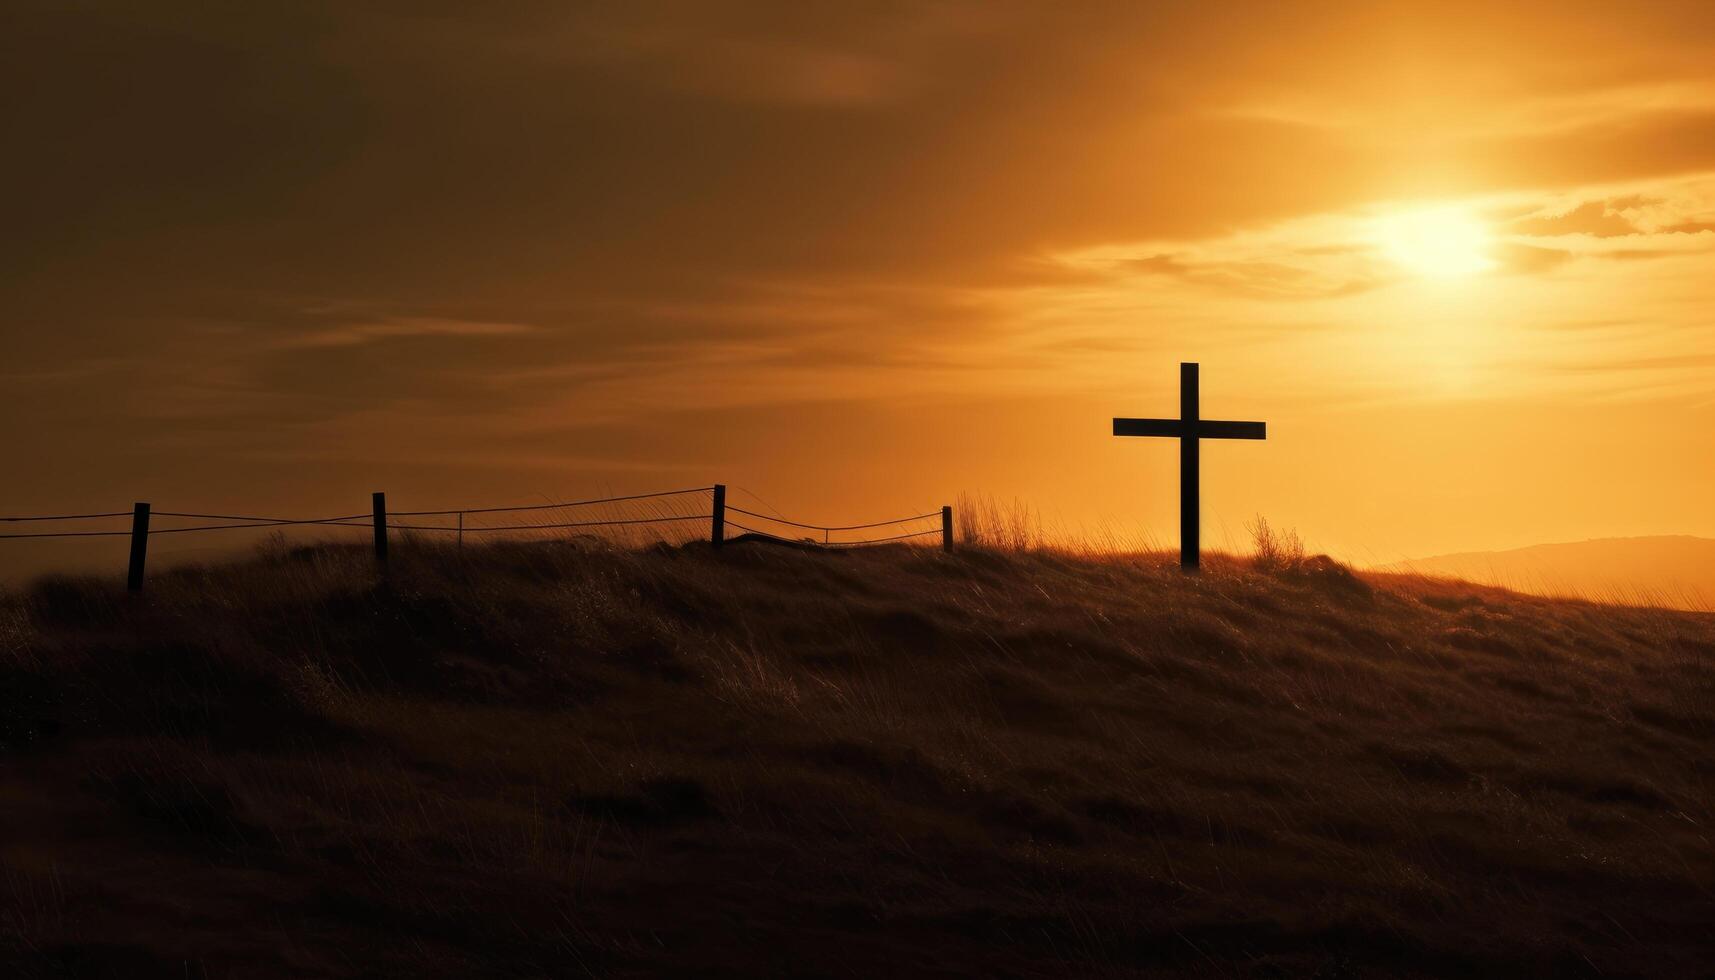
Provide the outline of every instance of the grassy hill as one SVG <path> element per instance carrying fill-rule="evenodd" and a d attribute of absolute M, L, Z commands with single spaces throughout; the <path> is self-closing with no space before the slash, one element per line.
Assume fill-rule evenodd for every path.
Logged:
<path fill-rule="evenodd" d="M 57 579 L 0 599 L 0 971 L 10 976 L 933 975 L 1058 976 L 1186 973 L 1222 976 L 1703 975 L 1715 959 L 1715 616 L 1527 597 L 1478 586 L 1351 573 L 1318 560 L 1264 573 L 1230 560 L 1187 578 L 1160 556 L 1118 558 L 894 547 L 832 554 L 750 545 L 619 550 L 540 544 L 448 551 L 397 545 L 391 582 L 378 583 L 361 548 L 275 549 L 247 562 L 160 574 L 136 600 L 104 582 Z"/>

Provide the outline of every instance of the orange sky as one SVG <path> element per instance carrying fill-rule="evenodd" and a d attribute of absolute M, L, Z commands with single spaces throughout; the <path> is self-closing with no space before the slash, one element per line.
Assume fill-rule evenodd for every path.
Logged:
<path fill-rule="evenodd" d="M 1205 417 L 1266 419 L 1270 440 L 1205 448 L 1205 542 L 1217 546 L 1258 512 L 1334 553 L 1364 561 L 1614 535 L 1715 531 L 1715 3 L 1674 3 L 782 3 L 341 3 L 147 4 L 24 0 L 10 4 L 0 43 L 7 233 L 0 237 L 0 427 L 7 449 L 0 512 L 155 506 L 302 513 L 362 511 L 370 489 L 422 507 L 725 482 L 807 518 L 836 522 L 924 512 L 967 490 L 1032 500 L 1056 525 L 1175 536 L 1177 454 L 1167 442 L 1109 437 L 1110 416 L 1173 414 L 1179 360 L 1202 361 Z"/>

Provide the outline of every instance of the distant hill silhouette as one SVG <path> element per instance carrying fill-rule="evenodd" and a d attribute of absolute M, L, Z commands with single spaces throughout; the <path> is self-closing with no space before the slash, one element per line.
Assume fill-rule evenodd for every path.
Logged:
<path fill-rule="evenodd" d="M 1385 570 L 1454 577 L 1540 594 L 1585 596 L 1592 599 L 1637 602 L 1692 609 L 1715 609 L 1715 540 L 1685 535 L 1601 539 L 1537 545 L 1512 550 L 1457 553 L 1417 559 L 1386 566 Z"/>

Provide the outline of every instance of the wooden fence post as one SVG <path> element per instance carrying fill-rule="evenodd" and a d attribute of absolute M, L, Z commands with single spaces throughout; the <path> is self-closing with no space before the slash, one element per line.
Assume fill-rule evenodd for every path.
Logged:
<path fill-rule="evenodd" d="M 953 537 L 952 506 L 944 505 L 941 510 L 942 522 L 942 540 L 943 550 L 949 553 L 953 552 Z"/>
<path fill-rule="evenodd" d="M 724 542 L 726 485 L 716 484 L 713 488 L 713 498 L 711 536 L 711 543 L 714 548 L 720 548 Z"/>
<path fill-rule="evenodd" d="M 150 504 L 146 502 L 136 502 L 134 507 L 127 581 L 128 592 L 136 593 L 142 590 L 144 577 L 150 516 Z"/>
<path fill-rule="evenodd" d="M 379 570 L 385 573 L 388 566 L 388 547 L 385 496 L 384 492 L 373 492 L 372 497 L 372 518 L 375 552 Z"/>

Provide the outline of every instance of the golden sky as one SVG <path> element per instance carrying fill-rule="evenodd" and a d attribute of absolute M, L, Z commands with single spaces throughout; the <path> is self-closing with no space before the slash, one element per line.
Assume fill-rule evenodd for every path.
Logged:
<path fill-rule="evenodd" d="M 153 501 L 158 508 L 356 512 L 378 488 L 403 508 L 726 483 L 812 520 L 857 521 L 931 509 L 967 490 L 1032 501 L 1056 526 L 1175 536 L 1177 452 L 1166 441 L 1112 439 L 1110 416 L 1174 414 L 1179 360 L 1202 362 L 1205 417 L 1267 420 L 1268 442 L 1212 444 L 1204 449 L 1205 543 L 1218 545 L 1258 512 L 1334 553 L 1364 561 L 1614 535 L 1715 532 L 1715 3 L 753 3 L 131 3 L 13 0 L 0 33 L 6 235 L 0 237 L 0 430 L 7 448 L 0 511 L 28 512 Z"/>

